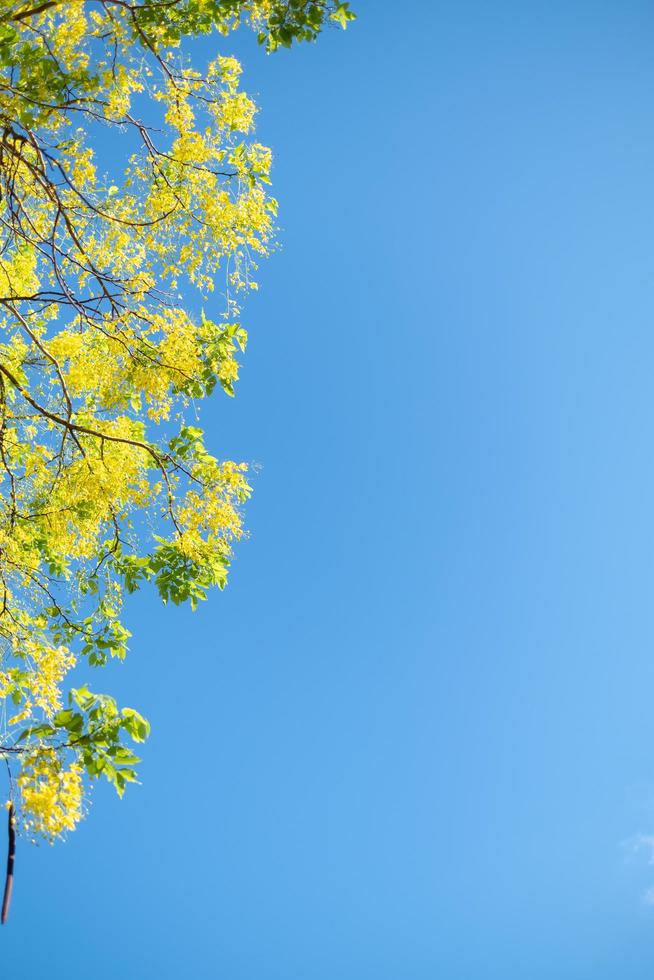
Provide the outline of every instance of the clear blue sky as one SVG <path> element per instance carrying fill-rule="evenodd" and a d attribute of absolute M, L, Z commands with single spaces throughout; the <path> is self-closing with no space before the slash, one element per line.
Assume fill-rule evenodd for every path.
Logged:
<path fill-rule="evenodd" d="M 650 980 L 654 966 L 654 866 L 633 841 L 654 832 L 654 13 L 650 0 L 414 2 L 358 0 L 359 21 L 344 35 L 332 31 L 316 45 L 267 58 L 247 36 L 215 43 L 244 57 L 247 88 L 259 94 L 261 139 L 274 146 L 284 248 L 263 270 L 263 288 L 246 310 L 252 339 L 236 401 L 217 396 L 203 417 L 216 453 L 262 463 L 248 517 L 252 537 L 239 551 L 228 590 L 193 615 L 142 595 L 131 603 L 132 655 L 104 681 L 154 723 L 140 786 L 120 802 L 99 786 L 89 818 L 64 846 L 18 849 L 12 920 L 0 934 L 2 974 L 14 980 L 178 980 Z"/>

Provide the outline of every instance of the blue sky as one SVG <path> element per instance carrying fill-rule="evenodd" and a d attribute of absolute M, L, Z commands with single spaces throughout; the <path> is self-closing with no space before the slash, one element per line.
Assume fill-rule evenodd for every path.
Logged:
<path fill-rule="evenodd" d="M 200 59 L 218 48 L 244 58 L 246 87 L 261 103 L 259 137 L 275 149 L 283 248 L 267 265 L 245 315 L 252 339 L 236 400 L 216 396 L 202 416 L 216 454 L 261 463 L 248 518 L 252 538 L 240 548 L 229 587 L 196 613 L 165 608 L 145 593 L 131 602 L 132 654 L 103 681 L 154 724 L 142 771 L 143 784 L 120 801 L 98 786 L 89 817 L 64 846 L 18 849 L 12 922 L 1 934 L 3 973 L 15 980 L 95 978 L 233 980 L 641 980 L 654 969 L 654 865 L 638 837 L 654 834 L 654 42 L 654 10 L 649 2 L 398 2 L 359 0 L 359 21 L 343 35 L 331 31 L 316 44 L 267 58 L 248 36 L 201 44 Z"/>

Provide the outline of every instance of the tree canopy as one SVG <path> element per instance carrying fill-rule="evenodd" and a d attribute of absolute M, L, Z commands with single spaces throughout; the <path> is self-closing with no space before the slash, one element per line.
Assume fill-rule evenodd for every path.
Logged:
<path fill-rule="evenodd" d="M 84 780 L 103 775 L 121 792 L 136 779 L 134 744 L 147 738 L 149 725 L 135 709 L 121 707 L 81 674 L 84 662 L 94 667 L 126 654 L 129 634 L 120 618 L 124 597 L 150 580 L 165 602 L 197 604 L 212 586 L 224 587 L 234 544 L 243 536 L 242 506 L 250 493 L 247 465 L 211 455 L 193 405 L 217 390 L 232 396 L 247 336 L 239 315 L 243 296 L 256 287 L 257 264 L 274 245 L 277 204 L 270 191 L 271 152 L 254 138 L 255 105 L 240 85 L 241 67 L 234 58 L 218 54 L 205 66 L 191 63 L 183 38 L 250 25 L 268 51 L 315 37 L 330 20 L 343 26 L 353 17 L 347 4 L 317 0 L 45 0 L 23 3 L 0 0 L 0 705 L 0 750 L 10 770 L 11 805 L 19 832 L 52 840 L 75 827 L 84 812 Z M 70 688 L 69 673 L 86 683 Z"/>

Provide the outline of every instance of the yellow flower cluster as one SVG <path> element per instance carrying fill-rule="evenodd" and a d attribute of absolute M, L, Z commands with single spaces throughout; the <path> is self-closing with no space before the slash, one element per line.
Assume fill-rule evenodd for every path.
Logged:
<path fill-rule="evenodd" d="M 55 751 L 43 750 L 37 755 L 32 755 L 24 765 L 17 779 L 22 801 L 23 826 L 29 834 L 42 836 L 51 841 L 67 831 L 73 831 L 81 819 L 83 794 L 81 766 L 75 763 L 64 769 Z"/>
<path fill-rule="evenodd" d="M 23 702 L 21 709 L 8 719 L 7 725 L 10 727 L 32 717 L 35 709 L 40 709 L 47 719 L 51 719 L 62 706 L 61 685 L 64 677 L 75 664 L 77 658 L 69 649 L 62 645 L 56 647 L 43 640 L 24 638 L 19 653 L 23 663 L 21 667 L 0 671 L 0 699 L 11 697 Z"/>
<path fill-rule="evenodd" d="M 31 667 L 27 683 L 35 705 L 45 713 L 46 717 L 50 717 L 61 708 L 61 684 L 66 674 L 76 663 L 76 656 L 63 645 L 56 647 L 40 645 L 33 641 L 27 641 L 26 658 Z"/>

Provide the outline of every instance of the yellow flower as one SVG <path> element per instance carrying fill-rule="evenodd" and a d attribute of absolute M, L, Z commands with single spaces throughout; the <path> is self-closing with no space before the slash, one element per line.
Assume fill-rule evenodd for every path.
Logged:
<path fill-rule="evenodd" d="M 29 759 L 17 778 L 22 800 L 23 824 L 28 832 L 41 835 L 51 840 L 75 828 L 82 817 L 82 770 L 80 765 L 73 763 L 66 770 L 53 750 L 43 750 L 40 754 Z"/>

